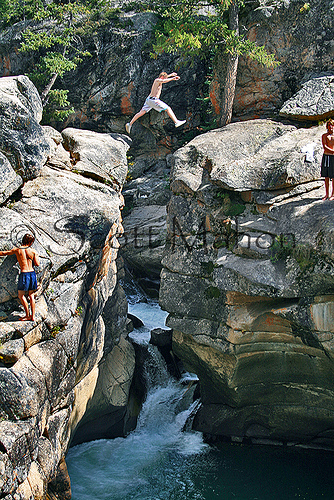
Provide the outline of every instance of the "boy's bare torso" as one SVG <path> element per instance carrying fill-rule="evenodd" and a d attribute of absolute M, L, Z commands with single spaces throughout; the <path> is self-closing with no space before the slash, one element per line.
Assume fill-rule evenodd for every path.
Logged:
<path fill-rule="evenodd" d="M 17 258 L 21 271 L 22 272 L 30 272 L 34 270 L 33 265 L 34 264 L 38 266 L 38 258 L 37 260 L 36 252 L 29 247 L 25 248 L 19 248 L 15 249 L 15 254 Z"/>
<path fill-rule="evenodd" d="M 322 139 L 323 146 L 324 150 L 324 153 L 328 155 L 333 155 L 334 153 L 334 127 L 331 125 L 329 125 L 329 129 L 327 133 L 323 134 Z"/>
<path fill-rule="evenodd" d="M 327 145 L 332 149 L 334 149 L 334 135 L 332 134 L 327 134 L 326 141 Z M 334 153 L 330 151 L 326 154 L 332 154 Z"/>
<path fill-rule="evenodd" d="M 153 97 L 160 98 L 161 93 L 162 89 L 162 83 L 161 79 L 155 79 L 152 85 L 151 91 L 149 97 Z"/>

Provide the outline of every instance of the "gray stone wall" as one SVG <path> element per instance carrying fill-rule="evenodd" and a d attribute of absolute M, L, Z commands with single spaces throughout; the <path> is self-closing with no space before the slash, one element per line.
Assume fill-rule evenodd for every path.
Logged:
<path fill-rule="evenodd" d="M 225 436 L 237 441 L 303 443 L 312 446 L 333 446 L 333 356 L 334 228 L 333 223 L 334 201 L 321 201 L 325 193 L 323 182 L 320 178 L 321 136 L 326 127 L 302 129 L 268 120 L 255 120 L 231 124 L 198 137 L 175 153 L 171 177 L 172 197 L 167 210 L 167 243 L 162 265 L 160 299 L 161 307 L 169 312 L 167 325 L 173 329 L 173 349 L 188 369 L 199 376 L 202 406 L 195 418 L 194 427 L 212 436 Z M 313 160 L 308 162 L 302 148 L 307 144 L 311 145 Z"/>
<path fill-rule="evenodd" d="M 17 280 L 19 271 L 15 256 L 0 257 L 0 444 L 1 496 L 8 500 L 45 498 L 47 494 L 69 499 L 70 485 L 66 472 L 65 454 L 74 436 L 77 443 L 94 438 L 124 436 L 135 420 L 128 410 L 129 392 L 135 363 L 133 346 L 127 341 L 127 300 L 119 283 L 123 269 L 116 262 L 119 247 L 118 238 L 123 231 L 121 212 L 124 202 L 121 191 L 127 171 L 126 153 L 129 147 L 127 138 L 118 134 L 104 134 L 67 128 L 62 134 L 49 127 L 39 125 L 41 104 L 37 91 L 26 77 L 0 78 L 0 120 L 5 126 L 0 129 L 0 150 L 4 159 L 1 170 L 3 200 L 0 212 L 1 251 L 20 245 L 24 233 L 31 233 L 36 237 L 33 247 L 40 255 L 40 266 L 36 268 L 39 286 L 36 296 L 36 321 L 19 321 L 23 313 L 17 298 Z"/>
<path fill-rule="evenodd" d="M 284 103 L 300 90 L 303 83 L 312 75 L 324 72 L 334 72 L 333 4 L 331 0 L 309 0 L 309 9 L 303 9 L 304 4 L 296 0 L 290 0 L 286 2 L 275 2 L 281 7 L 270 9 L 255 9 L 246 17 L 241 19 L 241 25 L 246 27 L 247 36 L 259 44 L 265 46 L 268 51 L 274 53 L 280 64 L 276 69 L 267 69 L 249 59 L 241 59 L 239 64 L 234 111 L 237 117 L 245 119 L 276 115 Z"/>

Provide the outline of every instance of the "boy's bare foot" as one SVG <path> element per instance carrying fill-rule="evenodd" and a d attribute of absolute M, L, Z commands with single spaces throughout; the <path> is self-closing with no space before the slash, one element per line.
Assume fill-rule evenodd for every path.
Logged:
<path fill-rule="evenodd" d="M 328 198 L 329 200 L 329 196 L 327 195 L 323 197 L 322 200 L 323 201 L 327 200 Z"/>
<path fill-rule="evenodd" d="M 330 201 L 333 200 L 334 200 L 334 195 L 332 195 L 329 199 Z"/>
<path fill-rule="evenodd" d="M 18 319 L 21 321 L 35 321 L 33 320 L 32 320 L 31 316 L 25 316 Z"/>

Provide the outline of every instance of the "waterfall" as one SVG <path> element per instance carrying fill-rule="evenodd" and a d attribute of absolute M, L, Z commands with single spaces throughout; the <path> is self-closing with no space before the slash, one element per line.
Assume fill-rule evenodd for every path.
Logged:
<path fill-rule="evenodd" d="M 164 326 L 165 314 L 156 303 L 132 303 L 131 312 L 142 320 L 146 325 L 131 333 L 132 340 L 147 349 L 143 370 L 146 380 L 147 394 L 139 416 L 136 429 L 125 438 L 118 438 L 111 440 L 102 440 L 81 444 L 70 449 L 67 457 L 72 485 L 72 500 L 126 500 L 130 499 L 153 500 L 173 498 L 172 493 L 176 485 L 171 482 L 170 477 L 179 473 L 191 456 L 205 453 L 208 447 L 203 441 L 201 432 L 183 431 L 189 415 L 193 413 L 198 402 L 193 402 L 193 388 L 171 377 L 168 372 L 166 364 L 157 347 L 148 343 L 150 327 Z M 82 479 L 86 476 L 87 480 Z"/>
<path fill-rule="evenodd" d="M 192 383 L 194 377 L 187 375 L 179 382 L 169 376 L 164 361 L 155 347 L 148 344 L 150 329 L 164 326 L 165 315 L 156 303 L 130 301 L 131 312 L 146 324 L 130 335 L 141 345 L 146 345 L 148 349 L 144 369 L 148 390 L 138 421 L 137 428 L 126 437 L 84 443 L 71 448 L 66 458 L 72 485 L 72 500 L 230 500 L 236 498 L 243 500 L 284 500 L 288 498 L 300 498 L 316 500 L 333 498 L 334 481 L 333 476 L 333 453 L 280 447 L 252 447 L 223 443 L 219 446 L 210 447 L 204 443 L 200 433 L 191 431 L 191 420 L 200 402 L 193 402 Z"/>

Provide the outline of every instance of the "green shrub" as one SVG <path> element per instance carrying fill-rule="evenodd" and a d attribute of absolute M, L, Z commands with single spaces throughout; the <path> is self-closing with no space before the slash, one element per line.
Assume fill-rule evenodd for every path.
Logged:
<path fill-rule="evenodd" d="M 269 253 L 271 262 L 275 263 L 281 260 L 285 260 L 293 251 L 295 244 L 294 237 L 290 238 L 286 235 L 281 234 L 276 236 L 274 240 L 272 245 L 271 245 Z"/>

